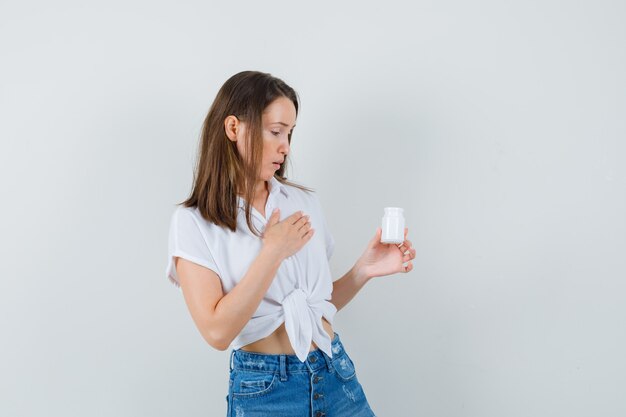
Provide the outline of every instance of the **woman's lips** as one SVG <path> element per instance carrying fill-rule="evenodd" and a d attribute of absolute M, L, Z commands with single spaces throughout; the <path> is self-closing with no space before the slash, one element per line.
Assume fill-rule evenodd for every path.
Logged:
<path fill-rule="evenodd" d="M 272 164 L 276 167 L 274 168 L 280 168 L 281 165 L 275 162 Z"/>

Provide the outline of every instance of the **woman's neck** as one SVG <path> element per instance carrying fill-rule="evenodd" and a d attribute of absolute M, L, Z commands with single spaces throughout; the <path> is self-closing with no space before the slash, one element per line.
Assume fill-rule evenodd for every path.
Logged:
<path fill-rule="evenodd" d="M 258 182 L 257 181 L 253 194 L 253 201 L 264 199 L 268 196 L 269 192 L 269 185 L 268 181 L 262 180 Z M 244 192 L 240 192 L 237 194 L 243 198 L 245 198 Z"/>
<path fill-rule="evenodd" d="M 258 184 L 257 182 L 256 188 L 254 193 L 255 197 L 255 199 L 258 197 L 265 197 L 269 192 L 269 185 L 267 181 L 262 180 Z"/>

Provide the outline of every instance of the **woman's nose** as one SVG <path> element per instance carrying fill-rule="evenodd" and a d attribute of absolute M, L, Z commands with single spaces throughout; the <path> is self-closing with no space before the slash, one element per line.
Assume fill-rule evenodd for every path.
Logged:
<path fill-rule="evenodd" d="M 279 152 L 280 152 L 286 155 L 287 154 L 289 153 L 290 149 L 290 145 L 288 141 L 282 141 L 279 147 Z"/>

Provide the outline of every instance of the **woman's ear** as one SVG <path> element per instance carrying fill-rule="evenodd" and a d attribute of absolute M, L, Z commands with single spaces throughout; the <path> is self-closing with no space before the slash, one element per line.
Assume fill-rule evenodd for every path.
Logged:
<path fill-rule="evenodd" d="M 224 123 L 225 132 L 230 141 L 236 142 L 238 138 L 238 133 L 240 137 L 242 132 L 241 133 L 242 127 L 241 123 L 235 115 L 230 115 L 225 118 Z"/>

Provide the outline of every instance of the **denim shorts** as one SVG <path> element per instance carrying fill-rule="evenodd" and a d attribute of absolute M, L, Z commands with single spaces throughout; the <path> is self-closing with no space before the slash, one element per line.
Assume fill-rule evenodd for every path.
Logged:
<path fill-rule="evenodd" d="M 268 354 L 244 351 L 240 349 L 232 350 L 231 355 L 229 386 L 227 397 L 227 417 L 266 417 L 270 416 L 287 417 L 375 417 L 356 374 L 355 366 L 340 340 L 339 336 L 335 331 L 332 343 L 332 359 L 318 348 L 310 352 L 305 362 L 300 362 L 296 355 L 284 354 Z"/>

